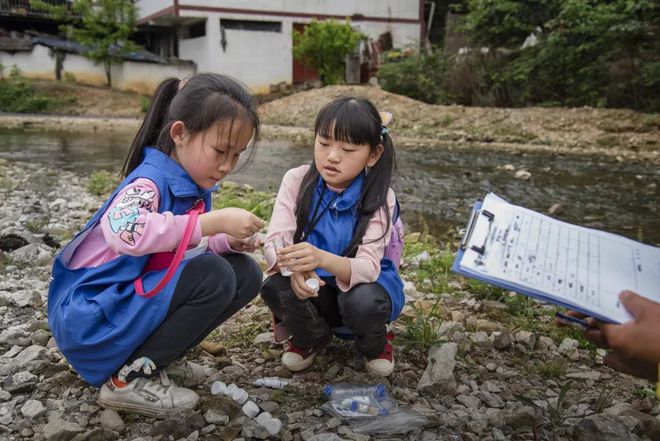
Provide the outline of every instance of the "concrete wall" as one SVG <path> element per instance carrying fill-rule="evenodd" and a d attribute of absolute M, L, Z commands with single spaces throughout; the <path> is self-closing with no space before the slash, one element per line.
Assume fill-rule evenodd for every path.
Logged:
<path fill-rule="evenodd" d="M 246 84 L 256 93 L 268 93 L 270 85 L 281 82 L 292 83 L 293 79 L 292 31 L 294 23 L 305 23 L 312 20 L 286 17 L 236 14 L 205 12 L 206 22 L 206 36 L 192 39 L 179 39 L 179 58 L 195 61 L 199 71 L 217 72 L 233 76 Z M 356 29 L 375 39 L 380 35 L 388 31 L 392 32 L 393 42 L 396 47 L 401 47 L 419 44 L 419 25 L 406 23 L 362 22 L 352 23 Z M 220 19 L 269 21 L 282 23 L 281 32 L 272 32 L 225 29 L 226 48 L 223 52 L 221 45 Z M 185 17 L 198 17 L 200 12 L 181 10 L 180 14 Z"/>
<path fill-rule="evenodd" d="M 207 71 L 221 73 L 232 76 L 249 86 L 256 93 L 268 93 L 270 84 L 276 84 L 282 81 L 292 83 L 292 48 L 291 23 L 282 23 L 282 32 L 272 32 L 225 29 L 226 48 L 224 52 L 221 45 L 220 18 L 242 19 L 241 16 L 213 13 L 208 15 L 206 22 L 206 36 L 192 39 L 179 39 L 179 53 L 181 58 L 192 60 L 196 63 L 200 72 Z M 254 16 L 245 19 L 254 20 Z M 268 20 L 280 22 L 282 20 Z"/>
<path fill-rule="evenodd" d="M 252 0 L 248 1 L 240 0 L 178 0 L 178 8 L 184 10 L 188 7 L 237 9 L 283 13 L 349 16 L 359 14 L 369 17 L 408 19 L 418 20 L 420 0 L 355 0 L 351 1 L 345 0 Z M 139 11 L 139 20 L 154 14 L 155 0 L 139 0 L 137 4 Z M 171 1 L 160 1 L 161 10 L 173 5 Z"/>
<path fill-rule="evenodd" d="M 113 87 L 123 90 L 128 90 L 146 94 L 151 94 L 161 80 L 169 75 L 181 78 L 195 73 L 195 67 L 191 65 L 170 65 L 129 61 L 123 63 L 112 66 Z M 32 52 L 21 52 L 14 54 L 0 51 L 0 63 L 5 67 L 4 74 L 8 75 L 12 66 L 16 65 L 24 77 L 39 79 L 55 79 L 55 59 L 50 48 L 38 44 L 33 47 Z M 78 82 L 94 85 L 106 85 L 105 71 L 102 65 L 96 65 L 91 61 L 79 55 L 69 53 L 64 57 L 62 74 L 69 73 L 73 75 Z"/>

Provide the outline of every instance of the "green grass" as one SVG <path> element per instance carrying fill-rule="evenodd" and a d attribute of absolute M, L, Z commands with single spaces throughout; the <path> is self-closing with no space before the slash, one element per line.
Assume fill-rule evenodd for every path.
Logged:
<path fill-rule="evenodd" d="M 99 196 L 108 196 L 118 184 L 119 179 L 106 170 L 95 170 L 89 175 L 89 179 L 87 185 L 87 189 L 89 193 Z"/>
<path fill-rule="evenodd" d="M 229 207 L 236 207 L 245 209 L 250 211 L 263 220 L 270 220 L 275 200 L 275 196 L 273 193 L 256 191 L 249 186 L 240 186 L 231 182 L 224 182 L 219 192 L 214 198 L 213 208 L 217 209 Z"/>

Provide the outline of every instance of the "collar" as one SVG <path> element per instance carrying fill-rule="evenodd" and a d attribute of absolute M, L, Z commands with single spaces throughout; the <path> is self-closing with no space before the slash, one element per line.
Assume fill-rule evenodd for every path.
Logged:
<path fill-rule="evenodd" d="M 362 172 L 355 178 L 347 188 L 340 192 L 338 192 L 328 186 L 320 175 L 316 187 L 317 197 L 321 196 L 324 185 L 329 191 L 325 191 L 324 198 L 326 202 L 335 197 L 332 208 L 341 211 L 352 208 L 359 200 L 361 196 L 363 180 L 364 180 L 364 173 Z"/>
<path fill-rule="evenodd" d="M 169 187 L 173 195 L 177 197 L 185 197 L 194 196 L 202 198 L 208 194 L 217 191 L 219 187 L 216 185 L 209 189 L 204 189 L 198 186 L 183 167 L 162 151 L 154 147 L 145 147 L 143 151 L 143 162 L 154 166 L 163 172 Z"/>

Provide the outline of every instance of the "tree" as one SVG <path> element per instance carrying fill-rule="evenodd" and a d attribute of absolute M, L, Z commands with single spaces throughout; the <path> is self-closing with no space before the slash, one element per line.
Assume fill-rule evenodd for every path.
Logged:
<path fill-rule="evenodd" d="M 316 69 L 319 73 L 324 84 L 334 84 L 341 83 L 344 77 L 344 65 L 346 56 L 353 52 L 357 43 L 366 37 L 362 34 L 352 29 L 348 20 L 342 23 L 333 20 L 321 21 L 313 21 L 305 27 L 304 32 L 294 31 L 293 38 L 294 43 L 293 52 L 295 58 L 299 60 L 307 67 Z"/>
<path fill-rule="evenodd" d="M 120 62 L 126 54 L 138 50 L 139 46 L 129 39 L 136 29 L 137 13 L 136 8 L 132 0 L 74 0 L 71 12 L 67 5 L 61 6 L 54 6 L 39 0 L 31 0 L 32 5 L 49 11 L 54 18 L 63 22 L 61 29 L 68 38 L 86 47 L 86 50 L 83 55 L 98 64 L 103 64 L 105 71 L 108 86 L 112 86 L 111 66 Z"/>

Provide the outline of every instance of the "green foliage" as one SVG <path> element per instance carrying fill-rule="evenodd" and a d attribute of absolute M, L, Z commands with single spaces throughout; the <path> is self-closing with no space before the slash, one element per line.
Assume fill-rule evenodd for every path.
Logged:
<path fill-rule="evenodd" d="M 306 67 L 317 69 L 324 84 L 338 84 L 343 82 L 346 56 L 353 52 L 358 42 L 365 38 L 364 35 L 352 29 L 348 20 L 342 24 L 333 20 L 313 21 L 306 26 L 304 32 L 294 31 L 293 38 L 294 43 L 293 52 L 294 57 L 302 62 Z"/>
<path fill-rule="evenodd" d="M 11 70 L 9 77 L 0 79 L 0 111 L 22 113 L 38 113 L 48 111 L 54 104 L 56 100 L 35 90 L 31 81 L 22 77 L 18 68 L 14 65 Z"/>
<path fill-rule="evenodd" d="M 55 19 L 64 22 L 62 29 L 69 38 L 79 43 L 88 49 L 83 55 L 98 64 L 104 64 L 108 86 L 112 86 L 111 65 L 119 63 L 125 55 L 140 48 L 128 38 L 136 31 L 137 10 L 133 0 L 74 0 L 72 7 L 74 13 L 78 15 L 79 19 L 68 10 L 68 5 L 56 6 L 51 5 L 41 0 L 31 0 L 31 5 L 49 11 Z"/>
<path fill-rule="evenodd" d="M 627 107 L 650 112 L 660 111 L 660 43 L 656 33 L 660 25 L 660 4 L 656 1 L 613 0 L 605 2 L 577 0 L 467 0 L 463 7 L 463 29 L 474 45 L 470 53 L 453 56 L 437 51 L 432 55 L 415 55 L 403 61 L 385 61 L 381 78 L 388 90 L 434 103 L 455 103 L 468 105 L 513 106 L 559 106 Z M 523 49 L 522 44 L 531 33 L 537 37 L 537 45 Z M 481 48 L 488 48 L 488 53 L 482 53 Z"/>
<path fill-rule="evenodd" d="M 270 220 L 274 206 L 275 198 L 272 193 L 257 191 L 248 186 L 240 186 L 231 182 L 224 182 L 221 187 L 218 196 L 214 199 L 213 208 L 217 209 L 229 207 L 236 207 L 245 209 L 250 211 L 263 220 Z"/>
<path fill-rule="evenodd" d="M 95 195 L 102 196 L 108 196 L 118 184 L 118 179 L 109 172 L 105 170 L 95 170 L 90 174 L 87 186 L 87 191 Z"/>
<path fill-rule="evenodd" d="M 451 102 L 451 98 L 447 96 L 446 88 L 438 87 L 445 79 L 449 69 L 448 58 L 438 52 L 431 54 L 424 52 L 418 52 L 408 57 L 388 57 L 379 72 L 379 78 L 383 89 L 429 103 L 446 103 Z"/>
<path fill-rule="evenodd" d="M 405 332 L 403 339 L 407 345 L 416 347 L 424 353 L 431 347 L 445 341 L 440 337 L 439 332 L 442 322 L 442 315 L 439 306 L 439 298 L 431 307 L 427 312 L 423 307 L 416 303 L 412 304 L 414 316 L 410 318 L 404 318 L 404 322 L 406 326 Z"/>

